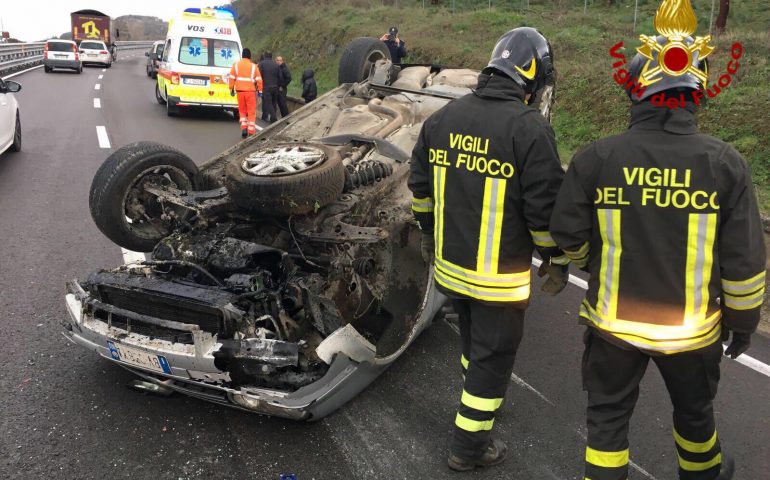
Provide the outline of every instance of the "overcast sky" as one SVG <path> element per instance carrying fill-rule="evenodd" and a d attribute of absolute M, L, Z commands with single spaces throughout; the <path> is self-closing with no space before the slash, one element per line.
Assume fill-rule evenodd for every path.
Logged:
<path fill-rule="evenodd" d="M 226 4 L 231 0 L 0 0 L 0 17 L 4 28 L 11 36 L 24 41 L 36 41 L 59 35 L 70 30 L 70 13 L 81 9 L 92 9 L 100 11 L 114 18 L 119 16 L 131 14 L 153 16 L 168 20 L 186 8 Z"/>

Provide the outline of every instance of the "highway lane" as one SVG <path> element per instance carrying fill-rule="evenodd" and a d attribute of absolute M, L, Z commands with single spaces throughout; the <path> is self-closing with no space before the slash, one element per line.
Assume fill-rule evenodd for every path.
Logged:
<path fill-rule="evenodd" d="M 142 52 L 123 54 L 112 69 L 87 68 L 82 75 L 44 73 L 39 69 L 15 78 L 25 86 L 19 97 L 25 136 L 24 153 L 0 155 L 0 334 L 6 342 L 0 353 L 0 387 L 2 407 L 0 422 L 0 478 L 103 478 L 168 479 L 190 478 L 277 479 L 280 473 L 297 473 L 300 479 L 364 478 L 371 479 L 452 478 L 445 465 L 446 445 L 461 387 L 458 335 L 451 324 L 442 320 L 430 327 L 392 368 L 341 411 L 315 424 L 301 424 L 239 412 L 180 396 L 165 398 L 139 394 L 124 387 L 132 375 L 69 343 L 60 334 L 59 319 L 65 314 L 62 295 L 65 280 L 121 261 L 120 249 L 101 235 L 90 220 L 87 201 L 91 177 L 110 149 L 99 148 L 96 126 L 104 126 L 112 148 L 137 140 L 159 140 L 181 149 L 199 163 L 239 140 L 238 125 L 225 115 L 166 117 L 165 110 L 155 102 L 151 80 L 145 76 Z M 499 468 L 456 477 L 502 479 L 578 479 L 582 468 L 585 399 L 580 387 L 581 327 L 576 325 L 576 310 L 584 291 L 571 284 L 559 298 L 534 297 L 510 390 L 496 424 L 496 432 L 512 446 L 512 458 Z M 717 405 L 719 433 L 726 451 L 737 457 L 740 479 L 764 479 L 770 465 L 770 379 L 725 358 Z M 630 479 L 675 479 L 676 457 L 671 438 L 670 407 L 659 373 L 652 366 L 644 382 L 631 433 L 632 457 L 636 465 Z M 770 361 L 770 341 L 758 336 L 750 353 L 765 362 Z M 101 109 L 93 108 L 93 98 L 100 98 Z"/>

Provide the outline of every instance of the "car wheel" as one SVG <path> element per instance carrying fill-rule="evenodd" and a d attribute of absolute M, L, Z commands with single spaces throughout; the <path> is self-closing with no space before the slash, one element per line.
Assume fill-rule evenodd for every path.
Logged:
<path fill-rule="evenodd" d="M 9 149 L 10 151 L 15 152 L 20 152 L 22 147 L 22 134 L 20 118 L 20 115 L 17 109 L 16 115 L 15 128 L 14 133 L 13 142 Z"/>
<path fill-rule="evenodd" d="M 168 98 L 168 93 L 167 95 L 167 99 L 166 103 L 167 111 L 167 116 L 172 117 L 176 117 L 179 113 L 179 107 L 177 107 L 176 102 Z"/>
<path fill-rule="evenodd" d="M 123 248 L 141 252 L 151 251 L 161 239 L 172 233 L 176 225 L 172 218 L 186 218 L 192 213 L 182 207 L 160 202 L 143 188 L 150 185 L 163 188 L 171 188 L 188 191 L 196 189 L 198 182 L 198 168 L 189 157 L 174 148 L 157 143 L 144 141 L 126 145 L 109 156 L 100 167 L 93 179 L 89 196 L 89 204 L 92 217 L 100 231 L 111 240 Z"/>
<path fill-rule="evenodd" d="M 146 75 L 149 77 L 151 77 L 151 72 L 149 67 L 147 65 L 146 68 Z"/>
<path fill-rule="evenodd" d="M 158 85 L 156 81 L 155 88 L 155 94 L 157 102 L 161 105 L 165 105 L 166 101 L 162 96 L 160 92 Z"/>
<path fill-rule="evenodd" d="M 82 74 L 83 70 L 83 67 L 81 66 L 76 69 L 78 70 L 76 70 L 78 74 Z"/>
<path fill-rule="evenodd" d="M 337 199 L 342 194 L 345 178 L 345 171 L 340 155 L 336 150 L 321 144 L 281 144 L 264 148 L 245 157 L 238 157 L 225 166 L 225 185 L 237 205 L 253 212 L 275 216 L 285 216 L 307 214 Z"/>
<path fill-rule="evenodd" d="M 151 75 L 153 79 L 157 79 L 158 74 L 157 71 L 152 71 Z"/>
<path fill-rule="evenodd" d="M 111 62 L 107 64 L 106 63 L 105 68 L 111 68 L 112 64 Z"/>
<path fill-rule="evenodd" d="M 350 42 L 343 51 L 339 66 L 338 79 L 339 84 L 362 82 L 368 78 L 372 67 L 379 60 L 390 60 L 390 54 L 388 48 L 383 42 L 376 38 L 370 37 L 359 37 Z"/>
<path fill-rule="evenodd" d="M 52 68 L 48 66 L 44 66 L 44 72 L 47 73 L 51 73 L 52 69 Z"/>

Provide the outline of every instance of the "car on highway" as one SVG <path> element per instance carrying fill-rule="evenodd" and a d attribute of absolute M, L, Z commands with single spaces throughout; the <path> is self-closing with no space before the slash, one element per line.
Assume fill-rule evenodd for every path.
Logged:
<path fill-rule="evenodd" d="M 13 81 L 0 79 L 0 154 L 8 150 L 12 152 L 17 152 L 21 151 L 22 143 L 22 135 L 19 106 L 13 94 L 20 91 L 22 87 L 19 83 Z"/>
<path fill-rule="evenodd" d="M 228 83 L 231 66 L 240 59 L 242 46 L 235 20 L 235 15 L 231 10 L 224 8 L 188 8 L 180 15 L 170 21 L 169 25 L 155 87 L 155 95 L 158 103 L 165 106 L 168 117 L 178 115 L 182 110 L 195 109 L 222 109 L 232 112 L 237 120 L 237 98 L 231 95 Z"/>
<path fill-rule="evenodd" d="M 79 51 L 81 59 L 84 65 L 93 64 L 100 65 L 110 69 L 113 61 L 113 57 L 104 41 L 84 40 L 79 44 Z"/>
<path fill-rule="evenodd" d="M 145 51 L 145 56 L 148 57 L 146 63 L 146 72 L 147 76 L 156 79 L 164 47 L 164 41 L 156 41 L 146 53 Z"/>
<path fill-rule="evenodd" d="M 51 39 L 45 42 L 43 58 L 43 64 L 45 73 L 50 73 L 56 68 L 62 68 L 74 70 L 78 73 L 82 73 L 83 66 L 78 48 L 75 42 L 68 40 Z"/>
<path fill-rule="evenodd" d="M 173 148 L 152 142 L 130 143 L 109 156 L 94 176 L 89 200 L 92 217 L 100 230 L 123 249 L 150 253 L 145 260 L 96 271 L 86 279 L 67 283 L 65 336 L 139 376 L 140 388 L 165 393 L 178 392 L 243 410 L 301 420 L 318 420 L 345 404 L 394 362 L 431 323 L 447 300 L 435 288 L 420 253 L 420 232 L 411 212 L 412 196 L 407 187 L 410 154 L 425 119 L 449 102 L 473 91 L 479 71 L 433 65 L 393 65 L 386 46 L 376 38 L 356 38 L 345 50 L 338 69 L 340 86 L 198 167 L 188 156 Z M 550 118 L 553 85 L 531 102 Z"/>

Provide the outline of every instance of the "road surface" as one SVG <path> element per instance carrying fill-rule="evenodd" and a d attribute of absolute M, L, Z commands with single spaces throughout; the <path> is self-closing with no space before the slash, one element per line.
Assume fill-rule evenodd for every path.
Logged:
<path fill-rule="evenodd" d="M 466 474 L 451 474 L 446 467 L 447 442 L 461 390 L 459 339 L 455 326 L 442 319 L 424 333 L 395 365 L 345 408 L 320 422 L 305 424 L 240 412 L 178 395 L 164 398 L 138 393 L 124 386 L 133 378 L 128 372 L 65 340 L 59 322 L 66 314 L 63 297 L 65 281 L 122 262 L 121 250 L 97 231 L 88 212 L 88 191 L 93 174 L 112 149 L 134 141 L 153 139 L 176 147 L 200 163 L 240 140 L 238 124 L 225 114 L 169 118 L 154 99 L 153 82 L 145 76 L 143 51 L 123 53 L 112 69 L 86 68 L 81 76 L 67 72 L 46 74 L 40 68 L 15 77 L 24 87 L 18 95 L 24 132 L 23 153 L 0 155 L 0 406 L 0 479 L 278 479 L 281 474 L 295 473 L 299 479 L 424 479 L 469 478 L 538 480 L 582 478 L 585 397 L 580 380 L 582 327 L 577 326 L 576 311 L 585 290 L 571 283 L 560 297 L 551 298 L 535 293 L 526 321 L 525 333 L 507 398 L 495 424 L 495 432 L 511 446 L 510 458 L 502 467 Z M 758 372 L 770 362 L 770 340 L 757 336 L 749 353 L 759 362 L 752 368 L 725 358 L 717 403 L 718 429 L 725 451 L 737 458 L 739 480 L 770 479 L 770 372 Z M 659 373 L 649 368 L 631 428 L 632 479 L 675 479 L 677 461 L 671 433 L 671 408 Z"/>

